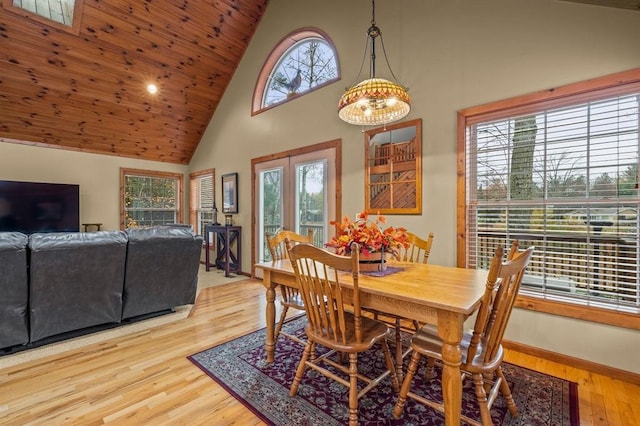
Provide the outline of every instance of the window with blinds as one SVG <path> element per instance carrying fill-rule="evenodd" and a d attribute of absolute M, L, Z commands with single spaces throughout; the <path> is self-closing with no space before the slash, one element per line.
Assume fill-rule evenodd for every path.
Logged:
<path fill-rule="evenodd" d="M 213 222 L 213 211 L 215 192 L 215 173 L 213 169 L 203 171 L 190 174 L 190 214 L 191 222 L 194 226 L 194 231 L 202 236 L 205 224 Z"/>
<path fill-rule="evenodd" d="M 623 90 L 610 88 L 551 101 L 545 99 L 525 107 L 518 105 L 465 118 L 465 256 L 468 267 L 487 268 L 496 245 L 507 246 L 518 239 L 521 247 L 535 246 L 534 256 L 522 284 L 521 294 L 632 313 L 640 313 L 640 254 L 638 243 L 640 224 L 638 213 L 640 202 L 638 183 L 640 108 L 640 90 L 637 83 Z"/>

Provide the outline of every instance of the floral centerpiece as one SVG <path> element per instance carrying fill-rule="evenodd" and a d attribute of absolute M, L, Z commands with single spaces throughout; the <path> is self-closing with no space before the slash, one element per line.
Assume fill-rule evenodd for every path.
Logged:
<path fill-rule="evenodd" d="M 369 257 L 374 253 L 391 253 L 398 259 L 400 247 L 407 248 L 409 244 L 405 228 L 389 226 L 383 230 L 380 225 L 386 223 L 386 218 L 378 214 L 375 221 L 371 221 L 367 212 L 363 211 L 357 215 L 354 221 L 345 216 L 342 222 L 332 221 L 329 223 L 337 227 L 337 235 L 324 245 L 327 247 L 332 247 L 336 249 L 336 254 L 347 255 L 351 253 L 351 243 L 356 242 L 360 247 L 360 253 L 365 257 Z"/>

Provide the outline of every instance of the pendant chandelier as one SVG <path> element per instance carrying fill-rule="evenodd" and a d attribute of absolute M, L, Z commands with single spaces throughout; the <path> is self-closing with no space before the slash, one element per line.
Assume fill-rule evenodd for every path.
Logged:
<path fill-rule="evenodd" d="M 338 109 L 340 119 L 350 124 L 368 126 L 384 125 L 404 118 L 410 111 L 410 99 L 405 86 L 385 79 L 375 77 L 375 49 L 376 37 L 380 37 L 386 63 L 393 78 L 397 80 L 388 62 L 380 29 L 375 24 L 375 0 L 372 0 L 372 17 L 371 26 L 367 32 L 367 45 L 370 45 L 371 52 L 370 59 L 370 78 L 351 86 L 340 99 Z M 368 49 L 365 47 L 365 58 Z M 359 74 L 362 70 L 362 65 Z"/>

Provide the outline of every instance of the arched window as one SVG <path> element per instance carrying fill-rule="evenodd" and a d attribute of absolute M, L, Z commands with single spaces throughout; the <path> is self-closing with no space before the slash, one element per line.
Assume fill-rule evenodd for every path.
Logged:
<path fill-rule="evenodd" d="M 294 31 L 283 38 L 276 46 L 267 59 L 259 75 L 253 97 L 252 110 L 252 116 L 265 110 L 340 79 L 337 55 L 333 44 L 326 34 L 316 29 L 305 28 Z"/>
<path fill-rule="evenodd" d="M 7 10 L 25 17 L 75 34 L 79 34 L 83 4 L 84 0 L 52 0 L 44 1 L 22 0 L 0 0 L 0 4 Z"/>

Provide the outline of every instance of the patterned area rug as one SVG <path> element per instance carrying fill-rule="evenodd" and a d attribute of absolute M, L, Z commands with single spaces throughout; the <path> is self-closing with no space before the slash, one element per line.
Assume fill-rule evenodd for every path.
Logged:
<path fill-rule="evenodd" d="M 267 364 L 264 346 L 267 332 L 263 329 L 188 357 L 191 361 L 222 386 L 269 425 L 339 425 L 348 423 L 348 392 L 347 388 L 315 372 L 307 370 L 295 398 L 289 397 L 289 388 L 302 352 L 302 346 L 282 337 L 278 340 L 275 363 Z M 516 418 L 511 418 L 501 395 L 491 409 L 494 425 L 563 425 L 572 426 L 579 425 L 577 384 L 506 363 L 502 366 L 520 413 Z M 392 412 L 396 399 L 388 378 L 362 398 L 359 403 L 359 420 L 361 425 L 442 425 L 445 421 L 441 413 L 408 399 L 402 419 L 393 419 Z M 359 356 L 359 371 L 370 377 L 385 367 L 379 346 Z M 415 391 L 421 389 L 432 399 L 441 399 L 441 390 L 439 380 L 425 381 L 422 364 L 411 387 Z M 465 380 L 463 392 L 463 412 L 472 418 L 480 419 L 471 381 Z M 303 315 L 284 324 L 288 331 L 303 337 L 306 319 Z"/>

